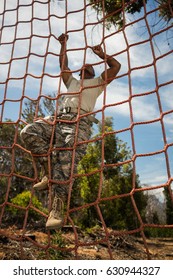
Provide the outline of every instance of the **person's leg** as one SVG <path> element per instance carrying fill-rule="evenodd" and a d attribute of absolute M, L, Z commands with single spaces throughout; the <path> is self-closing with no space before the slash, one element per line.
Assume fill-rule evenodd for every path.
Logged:
<path fill-rule="evenodd" d="M 33 153 L 31 154 L 42 155 L 47 154 L 50 147 L 50 142 L 52 134 L 52 130 L 53 126 L 45 122 L 39 123 L 40 122 L 35 122 L 31 124 L 29 124 L 23 128 L 20 134 L 22 140 L 26 148 L 27 149 Z"/>
<path fill-rule="evenodd" d="M 58 229 L 62 227 L 64 222 L 64 214 L 68 196 L 69 183 L 66 183 L 67 179 L 68 181 L 70 176 L 71 164 L 70 160 L 72 156 L 72 154 L 71 156 L 72 151 L 66 150 L 66 147 L 65 140 L 68 133 L 73 131 L 70 129 L 65 129 L 66 133 L 64 133 L 64 127 L 67 125 L 60 123 L 59 122 L 56 126 L 55 135 L 55 139 L 54 150 L 52 153 L 52 178 L 54 182 L 52 186 L 54 192 L 54 196 L 52 205 L 51 210 L 46 223 L 46 229 L 50 230 L 53 229 Z"/>
<path fill-rule="evenodd" d="M 48 156 L 47 156 L 49 149 L 51 145 L 51 141 L 53 130 L 53 126 L 45 122 L 35 122 L 33 123 L 28 125 L 22 130 L 20 135 L 25 147 L 33 154 L 33 158 L 35 162 L 41 164 L 42 168 L 42 177 L 43 175 L 42 181 L 38 183 L 33 186 L 34 188 L 39 190 L 47 188 L 48 178 Z"/>
<path fill-rule="evenodd" d="M 91 125 L 85 122 L 81 122 L 81 124 L 78 128 L 78 134 L 76 146 L 74 147 L 75 140 L 76 134 L 76 126 L 71 124 L 71 127 L 67 127 L 67 125 L 62 125 L 56 127 L 55 144 L 57 147 L 61 147 L 61 149 L 57 150 L 57 151 L 52 158 L 53 180 L 58 182 L 52 185 L 54 188 L 55 194 L 52 206 L 52 210 L 47 221 L 46 226 L 47 229 L 56 229 L 62 227 L 64 220 L 64 204 L 65 206 L 67 201 L 69 190 L 70 180 L 74 180 L 73 179 L 72 175 L 77 172 L 77 167 L 80 160 L 82 159 L 86 152 L 87 147 L 87 143 L 79 144 L 80 142 L 85 141 L 90 138 L 91 132 Z M 62 142 L 66 143 L 63 151 L 62 148 Z M 71 148 L 70 150 L 66 148 Z"/>

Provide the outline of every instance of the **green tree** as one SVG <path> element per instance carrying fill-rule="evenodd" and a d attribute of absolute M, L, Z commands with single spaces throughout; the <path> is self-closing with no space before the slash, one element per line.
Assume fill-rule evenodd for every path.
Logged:
<path fill-rule="evenodd" d="M 35 174 L 34 173 L 33 163 L 31 155 L 23 149 L 23 144 L 20 137 L 20 132 L 24 125 L 23 123 L 16 123 L 9 119 L 6 119 L 0 126 L 0 204 L 3 206 L 4 201 L 6 200 L 10 201 L 15 198 L 17 194 L 23 193 L 24 190 L 31 190 L 31 181 L 28 179 L 34 178 Z M 50 114 L 54 113 L 55 94 L 46 98 L 38 105 L 38 101 L 29 101 L 25 103 L 25 105 L 22 116 L 24 121 L 28 123 L 34 122 L 33 121 L 37 107 L 38 109 L 38 116 L 44 117 L 46 114 Z M 42 199 L 41 194 L 38 198 Z"/>
<path fill-rule="evenodd" d="M 168 188 L 165 187 L 164 189 L 164 193 L 163 191 L 166 201 L 166 219 L 168 225 L 173 224 L 173 203 L 170 192 L 169 192 Z M 173 192 L 172 195 L 173 197 Z M 172 193 L 172 190 L 171 191 Z"/>
<path fill-rule="evenodd" d="M 101 194 L 101 199 L 99 204 L 102 214 L 107 226 L 117 229 L 132 229 L 138 227 L 138 221 L 136 215 L 134 214 L 134 210 L 131 199 L 130 193 L 132 190 L 133 170 L 130 163 L 125 163 L 123 162 L 131 158 L 130 151 L 125 143 L 117 138 L 113 130 L 113 123 L 112 118 L 106 118 L 103 130 L 101 124 L 99 127 L 99 134 L 95 136 L 97 140 L 88 146 L 87 153 L 81 161 L 78 168 L 79 174 L 84 176 L 79 177 L 77 181 L 77 186 L 80 186 L 82 199 L 85 205 L 97 202 L 99 192 L 100 180 L 102 175 Z M 83 209 L 83 213 L 81 214 L 79 219 L 81 224 L 85 227 L 91 227 L 98 223 L 98 215 L 94 206 L 90 207 L 88 206 Z M 144 217 L 144 211 L 146 204 L 146 200 L 143 192 L 136 192 L 134 195 L 135 202 L 142 217 Z M 136 189 L 140 189 L 140 185 L 138 176 L 136 174 Z M 102 172 L 102 164 L 104 160 L 104 167 Z M 120 197 L 124 194 L 128 195 L 124 197 Z"/>
<path fill-rule="evenodd" d="M 10 196 L 13 196 L 14 192 L 19 192 L 27 187 L 27 183 L 23 181 L 21 175 L 31 177 L 33 176 L 32 161 L 31 157 L 27 154 L 21 149 L 20 150 L 20 145 L 22 145 L 20 138 L 20 125 L 12 122 L 11 120 L 6 120 L 6 122 L 2 123 L 0 133 L 0 159 L 1 157 L 0 166 L 1 174 L 0 178 L 1 190 L 1 202 L 7 190 L 8 181 L 11 175 L 11 183 Z"/>
<path fill-rule="evenodd" d="M 140 12 L 144 4 L 144 1 L 147 3 L 147 0 L 130 1 L 131 0 L 104 0 L 106 1 L 98 0 L 89 0 L 89 1 L 92 5 L 92 6 L 96 11 L 98 15 L 102 15 L 104 12 L 104 14 L 106 21 L 106 26 L 108 30 L 113 25 L 119 27 L 117 28 L 121 28 L 124 24 L 124 20 L 123 11 L 128 13 L 133 14 L 137 12 Z"/>
<path fill-rule="evenodd" d="M 92 5 L 92 7 L 96 10 L 97 14 L 102 16 L 104 14 L 107 29 L 110 29 L 111 25 L 116 26 L 119 28 L 123 27 L 125 19 L 124 15 L 124 11 L 126 13 L 132 14 L 140 12 L 144 5 L 144 4 L 148 2 L 147 0 L 140 0 L 136 1 L 128 0 L 89 0 L 89 1 Z M 159 9 L 159 17 L 160 17 L 168 23 L 170 23 L 172 19 L 173 4 L 173 0 L 154 0 L 154 1 L 157 5 Z"/>
<path fill-rule="evenodd" d="M 29 101 L 24 103 L 24 109 L 22 115 L 23 118 L 26 122 L 31 123 L 33 122 L 34 117 L 40 118 L 39 117 L 45 118 L 44 117 L 47 115 L 54 115 L 55 111 L 55 107 L 56 105 L 55 103 L 56 97 L 55 93 L 50 94 L 45 98 L 40 101 L 39 100 L 33 101 Z M 34 114 L 37 112 L 37 115 Z"/>
<path fill-rule="evenodd" d="M 171 23 L 171 22 L 173 18 L 173 0 L 154 0 L 157 2 L 159 9 L 159 16 L 164 19 L 167 23 Z"/>

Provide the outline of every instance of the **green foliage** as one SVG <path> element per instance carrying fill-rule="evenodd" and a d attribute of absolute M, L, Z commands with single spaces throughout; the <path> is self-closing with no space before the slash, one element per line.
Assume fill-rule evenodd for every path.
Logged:
<path fill-rule="evenodd" d="M 53 248 L 53 247 L 48 249 L 49 256 L 51 260 L 59 260 L 63 259 L 62 260 L 66 257 L 67 257 L 67 252 L 65 252 L 62 250 L 60 250 L 60 249 L 65 247 L 66 245 L 65 239 L 62 236 L 61 232 L 57 232 L 53 234 L 52 235 L 52 245 L 54 245 L 59 248 L 55 248 L 57 249 Z"/>
<path fill-rule="evenodd" d="M 55 93 L 52 93 L 52 95 L 47 95 L 43 100 L 39 101 L 31 101 L 25 102 L 25 108 L 23 111 L 22 116 L 25 120 L 26 122 L 31 123 L 33 122 L 34 117 L 38 118 L 40 117 L 44 118 L 47 115 L 54 115 L 55 111 L 55 103 L 56 97 Z"/>
<path fill-rule="evenodd" d="M 146 3 L 149 1 L 145 0 L 139 0 L 135 1 L 129 0 L 89 0 L 89 1 L 92 5 L 92 7 L 96 10 L 97 14 L 103 16 L 105 19 L 107 29 L 110 29 L 111 25 L 119 27 L 117 28 L 121 28 L 123 27 L 125 23 L 125 19 L 124 12 L 130 14 L 139 13 L 143 7 L 145 2 Z M 173 0 L 154 0 L 158 6 L 159 10 L 159 15 L 162 19 L 168 23 L 171 22 L 171 21 L 173 17 L 172 13 L 173 9 Z"/>
<path fill-rule="evenodd" d="M 6 194 L 8 182 L 8 179 L 7 178 L 2 176 L 1 178 L 0 176 L 0 204 L 4 202 L 4 199 Z"/>
<path fill-rule="evenodd" d="M 156 237 L 165 238 L 172 238 L 173 236 L 173 232 L 172 228 L 166 228 L 162 227 L 164 228 L 158 227 L 147 227 L 149 228 L 145 228 L 144 232 L 146 237 L 153 238 L 158 238 Z"/>
<path fill-rule="evenodd" d="M 100 197 L 99 207 L 107 226 L 117 229 L 132 229 L 138 227 L 138 221 L 131 200 L 130 192 L 132 191 L 133 172 L 131 163 L 125 163 L 124 161 L 131 159 L 131 152 L 126 143 L 116 137 L 113 127 L 113 122 L 112 118 L 107 118 L 103 126 L 101 125 L 98 126 L 98 135 L 101 140 L 97 140 L 89 145 L 86 154 L 81 161 L 78 167 L 78 172 L 80 176 L 76 181 L 73 190 L 73 202 L 77 202 L 79 195 L 81 198 L 81 203 L 86 206 L 80 211 L 76 221 L 82 228 L 89 228 L 102 225 L 96 208 L 94 205 Z M 10 184 L 9 201 L 18 206 L 26 208 L 31 204 L 36 208 L 44 212 L 41 202 L 33 195 L 31 203 L 31 193 L 26 189 L 30 187 L 30 181 L 21 179 L 23 175 L 33 177 L 33 173 L 32 160 L 27 153 L 19 148 L 21 147 L 13 144 L 17 142 L 20 146 L 21 142 L 19 134 L 22 127 L 18 124 L 15 124 L 9 120 L 1 125 L 0 136 L 0 166 L 1 172 L 0 181 L 1 189 L 0 187 L 1 202 L 3 204 L 9 182 L 9 175 L 13 169 L 13 175 L 10 179 Z M 143 192 L 136 192 L 133 196 L 137 207 L 143 219 L 146 203 L 146 199 Z M 35 109 L 29 101 L 26 105 L 26 111 L 24 111 L 24 116 L 25 120 L 33 120 Z M 165 197 L 167 201 L 167 218 L 168 224 L 172 224 L 172 218 L 173 216 L 171 208 L 170 196 L 166 189 Z M 24 210 L 11 207 L 9 214 L 16 220 L 16 218 L 23 218 L 26 212 Z M 45 103 L 46 109 L 42 110 L 43 116 L 48 112 L 53 113 L 52 100 L 46 99 Z M 40 218 L 39 214 L 29 207 L 29 216 L 35 219 Z M 135 180 L 135 185 L 136 189 L 140 189 L 140 183 L 137 174 Z M 165 228 L 165 232 L 169 235 L 170 230 Z M 119 197 L 125 193 L 129 196 L 123 197 Z M 157 234 L 155 228 L 151 234 Z M 14 162 L 14 169 L 11 167 Z"/>
<path fill-rule="evenodd" d="M 7 121 L 1 124 L 0 135 L 0 168 L 1 172 L 4 176 L 9 174 L 12 172 L 15 174 L 28 176 L 33 177 L 32 159 L 29 154 L 25 153 L 18 145 L 21 145 L 22 145 L 21 141 L 20 136 L 21 125 L 13 123 L 11 120 L 5 120 Z M 23 182 L 23 180 L 19 177 L 15 176 L 14 175 L 12 179 L 11 194 L 12 194 L 16 192 L 21 192 L 22 190 L 27 188 L 27 182 Z M 7 183 L 2 185 L 1 186 L 1 190 L 2 192 L 6 191 L 7 187 Z M 14 144 L 17 142 L 18 146 Z"/>
<path fill-rule="evenodd" d="M 48 259 L 49 258 L 51 260 L 63 260 L 68 258 L 69 253 L 66 251 L 62 249 L 64 249 L 66 245 L 66 241 L 63 237 L 61 231 L 57 231 L 59 232 L 52 232 L 51 237 L 51 242 L 50 246 L 47 251 L 41 251 L 37 259 L 42 260 Z"/>
<path fill-rule="evenodd" d="M 22 116 L 26 121 L 27 123 L 31 123 L 33 122 L 33 118 L 36 117 L 40 117 L 38 116 L 44 117 L 44 116 L 43 112 L 41 108 L 38 104 L 38 101 L 31 101 L 33 102 L 28 101 L 30 102 L 25 102 L 24 105 L 25 105 L 25 109 L 23 111 Z M 35 116 L 35 114 L 38 110 L 37 116 Z"/>
<path fill-rule="evenodd" d="M 18 194 L 13 198 L 12 198 L 10 202 L 17 206 L 24 208 L 24 211 L 21 210 L 21 208 L 16 208 L 11 206 L 10 205 L 9 210 L 12 214 L 12 215 L 16 217 L 16 216 L 20 218 L 23 217 L 24 213 L 25 213 L 25 209 L 30 205 L 34 206 L 34 207 L 43 212 L 47 212 L 46 211 L 43 207 L 41 202 L 40 202 L 36 196 L 32 196 L 30 191 L 23 191 L 22 193 Z M 40 217 L 40 214 L 33 209 L 31 208 L 29 208 L 29 210 L 28 214 L 30 218 L 36 219 Z"/>
<path fill-rule="evenodd" d="M 173 17 L 173 0 L 157 0 L 156 2 L 158 3 L 159 7 L 159 16 L 162 18 L 168 23 L 171 21 L 172 21 Z"/>
<path fill-rule="evenodd" d="M 78 173 L 83 176 L 79 177 L 75 186 L 80 186 L 81 196 L 83 200 L 83 204 L 93 203 L 99 198 L 99 186 L 101 187 L 101 202 L 99 204 L 104 220 L 109 227 L 116 229 L 132 229 L 138 227 L 138 221 L 133 208 L 130 195 L 129 195 L 132 189 L 132 185 L 133 175 L 131 163 L 125 163 L 118 166 L 111 164 L 117 164 L 131 158 L 130 150 L 124 142 L 118 139 L 113 131 L 113 125 L 112 118 L 106 118 L 103 130 L 101 124 L 99 127 L 99 134 L 95 137 L 103 135 L 102 140 L 98 140 L 88 145 L 87 153 L 86 154 L 81 161 L 78 167 Z M 99 223 L 98 214 L 94 206 L 90 207 L 83 208 L 83 210 L 79 218 L 79 222 L 82 227 L 93 227 Z M 144 217 L 144 211 L 146 204 L 146 199 L 143 192 L 138 192 L 133 195 L 142 217 Z M 105 168 L 101 172 L 102 157 L 105 164 L 109 165 L 104 167 Z M 140 188 L 140 184 L 137 175 L 136 178 L 136 188 Z M 129 196 L 123 198 L 117 197 L 123 194 L 127 194 Z M 102 182 L 101 186 L 100 186 L 100 182 Z"/>
<path fill-rule="evenodd" d="M 144 2 L 143 0 L 134 1 L 126 0 L 104 0 L 106 1 L 98 0 L 89 0 L 89 1 L 92 5 L 92 6 L 97 12 L 97 13 L 102 15 L 102 13 L 103 13 L 106 20 L 106 26 L 109 30 L 112 25 L 119 27 L 117 28 L 121 28 L 124 24 L 124 20 L 123 11 L 127 12 L 128 13 L 133 14 L 137 12 L 140 12 L 144 4 Z M 146 4 L 147 2 L 147 0 L 145 0 Z M 124 4 L 125 2 L 125 6 Z"/>
<path fill-rule="evenodd" d="M 166 210 L 167 224 L 173 224 L 173 202 L 171 197 L 171 193 L 170 195 L 168 188 L 165 187 L 164 189 L 164 193 L 163 191 L 166 201 Z"/>
<path fill-rule="evenodd" d="M 8 184 L 10 184 L 9 200 L 17 195 L 15 194 L 21 193 L 25 190 L 30 189 L 31 185 L 30 181 L 23 178 L 24 176 L 32 178 L 34 177 L 33 161 L 30 153 L 25 152 L 22 148 L 24 144 L 22 142 L 20 136 L 20 132 L 24 126 L 24 124 L 16 123 L 9 119 L 6 119 L 0 126 L 0 174 L 0 203 L 3 203 L 7 190 Z M 53 96 L 48 95 L 44 100 L 35 102 L 31 101 L 25 102 L 24 110 L 23 111 L 22 116 L 25 121 L 29 123 L 33 122 L 35 116 L 35 112 L 38 111 L 38 115 L 43 117 L 47 114 L 50 115 L 54 112 L 55 94 L 51 95 Z M 9 180 L 9 174 L 13 174 L 10 178 L 10 183 Z"/>
<path fill-rule="evenodd" d="M 12 147 L 11 146 L 13 145 L 14 141 L 15 133 L 16 129 L 16 125 L 14 123 L 13 124 L 11 120 L 7 119 L 6 122 L 6 123 L 0 125 L 0 146 Z"/>

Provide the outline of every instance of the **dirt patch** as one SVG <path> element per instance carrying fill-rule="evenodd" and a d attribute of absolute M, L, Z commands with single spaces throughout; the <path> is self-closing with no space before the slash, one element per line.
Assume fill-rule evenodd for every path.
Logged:
<path fill-rule="evenodd" d="M 147 259 L 164 260 L 173 260 L 173 255 L 172 251 L 173 247 L 173 239 L 165 238 L 146 239 L 146 243 L 140 238 L 136 238 L 133 236 L 118 236 L 116 232 L 109 230 L 109 238 L 107 239 L 103 230 L 92 233 L 85 233 L 80 231 L 75 234 L 72 229 L 66 229 L 60 233 L 55 231 L 50 234 L 38 231 L 32 231 L 24 232 L 14 227 L 0 230 L 0 260 L 28 260 L 51 259 L 65 259 L 96 260 L 108 260 L 112 259 L 119 260 L 143 260 Z"/>

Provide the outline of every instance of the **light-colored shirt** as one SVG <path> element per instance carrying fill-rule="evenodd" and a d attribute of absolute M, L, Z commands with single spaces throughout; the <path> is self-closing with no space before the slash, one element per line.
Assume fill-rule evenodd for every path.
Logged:
<path fill-rule="evenodd" d="M 84 79 L 78 80 L 72 76 L 71 75 L 66 85 L 67 87 L 67 93 L 69 93 L 69 96 L 68 94 L 64 96 L 63 101 L 63 107 L 68 107 L 77 108 L 78 110 L 78 105 L 79 107 L 87 112 L 92 112 L 95 106 L 96 101 L 99 95 L 103 92 L 104 88 L 104 82 L 101 76 L 96 78 L 90 79 Z"/>

